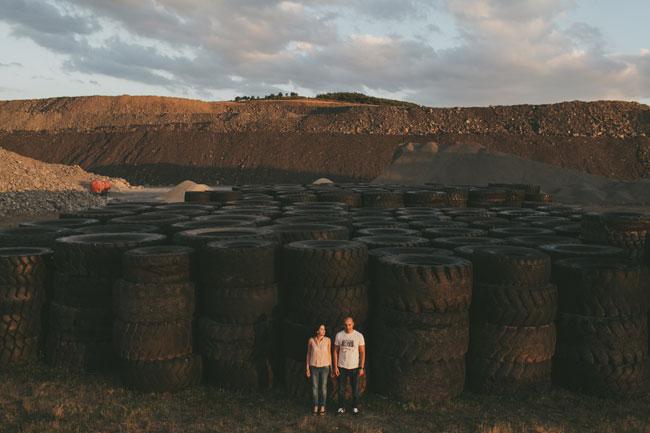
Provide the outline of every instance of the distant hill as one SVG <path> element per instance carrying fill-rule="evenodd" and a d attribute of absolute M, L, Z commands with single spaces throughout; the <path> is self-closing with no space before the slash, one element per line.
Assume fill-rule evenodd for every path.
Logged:
<path fill-rule="evenodd" d="M 650 107 L 638 103 L 610 101 L 508 106 L 453 108 L 433 108 L 351 94 L 339 93 L 313 99 L 230 102 L 210 102 L 176 98 L 144 96 L 56 98 L 35 100 L 0 101 L 0 147 L 43 161 L 80 165 L 86 170 L 126 179 L 133 183 L 168 184 L 188 179 L 203 183 L 228 183 L 307 182 L 321 176 L 345 181 L 374 179 L 389 164 L 398 145 L 407 141 L 478 145 L 491 152 L 502 152 L 528 159 L 616 179 L 650 178 Z"/>
<path fill-rule="evenodd" d="M 318 99 L 364 104 L 373 105 L 381 105 L 403 107 L 421 107 L 414 103 L 396 100 L 380 98 L 365 95 L 365 94 L 353 92 L 351 93 L 339 92 L 337 93 L 330 93 L 320 94 L 315 97 Z"/>

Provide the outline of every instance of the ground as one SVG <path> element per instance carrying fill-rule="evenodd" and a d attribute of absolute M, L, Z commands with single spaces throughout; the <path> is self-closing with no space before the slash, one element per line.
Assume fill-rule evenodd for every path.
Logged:
<path fill-rule="evenodd" d="M 508 433 L 515 432 L 646 432 L 650 430 L 650 398 L 634 401 L 614 401 L 588 397 L 558 389 L 541 394 L 502 397 L 477 395 L 468 392 L 459 398 L 448 403 L 415 405 L 398 403 L 372 394 L 365 399 L 363 415 L 358 418 L 348 415 L 341 417 L 333 416 L 333 407 L 325 418 L 308 415 L 309 403 L 285 398 L 280 390 L 256 394 L 233 393 L 206 385 L 174 394 L 140 394 L 123 389 L 117 376 L 68 374 L 38 364 L 0 373 L 0 430 L 4 433 L 80 432 L 179 433 L 208 432 L 356 432 L 360 433 L 381 432 L 454 432 Z"/>

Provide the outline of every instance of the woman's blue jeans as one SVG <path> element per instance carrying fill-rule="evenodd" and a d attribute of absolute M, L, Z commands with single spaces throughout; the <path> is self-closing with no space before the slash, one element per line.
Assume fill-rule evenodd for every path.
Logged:
<path fill-rule="evenodd" d="M 313 406 L 325 406 L 327 397 L 327 383 L 328 377 L 330 370 L 330 366 L 324 367 L 318 367 L 310 366 L 310 371 L 312 388 Z"/>

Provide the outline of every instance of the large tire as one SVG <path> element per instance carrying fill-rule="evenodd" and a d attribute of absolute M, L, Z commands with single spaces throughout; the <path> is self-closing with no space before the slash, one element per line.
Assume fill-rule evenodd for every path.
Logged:
<path fill-rule="evenodd" d="M 448 237 L 444 238 L 436 238 L 431 241 L 431 247 L 454 250 L 459 247 L 468 246 L 479 246 L 502 245 L 506 243 L 503 239 L 483 237 Z"/>
<path fill-rule="evenodd" d="M 187 247 L 166 245 L 162 246 L 158 246 L 139 248 L 128 251 L 123 255 L 122 263 L 124 279 L 131 282 L 152 283 L 173 283 L 191 280 L 194 260 L 194 250 Z"/>
<path fill-rule="evenodd" d="M 268 322 L 261 322 L 254 325 L 223 324 L 207 318 L 201 318 L 198 322 L 199 348 L 202 355 L 207 358 L 227 362 L 236 362 L 255 359 L 266 356 L 271 351 L 271 340 L 269 336 L 270 328 Z"/>
<path fill-rule="evenodd" d="M 274 284 L 260 286 L 256 286 L 248 288 L 241 287 L 237 288 L 225 287 L 203 287 L 201 291 L 202 301 L 202 314 L 220 323 L 229 324 L 251 325 L 263 321 L 270 320 L 278 301 L 278 287 Z"/>
<path fill-rule="evenodd" d="M 378 270 L 378 286 L 381 304 L 392 309 L 418 314 L 423 313 L 442 313 L 467 309 L 471 301 L 473 280 L 472 275 L 472 265 L 469 261 L 459 258 L 448 256 L 402 255 L 398 256 L 386 256 L 380 259 Z"/>
<path fill-rule="evenodd" d="M 381 354 L 409 362 L 434 362 L 464 357 L 468 350 L 470 337 L 469 314 L 459 315 L 461 320 L 453 322 L 446 326 L 432 327 L 425 327 L 418 329 L 396 326 L 387 326 L 380 324 L 376 329 L 377 335 L 382 336 L 377 343 L 376 352 Z"/>
<path fill-rule="evenodd" d="M 470 358 L 478 358 L 494 360 L 503 363 L 536 363 L 551 359 L 555 353 L 556 345 L 556 329 L 555 324 L 544 325 L 535 327 L 519 327 L 496 325 L 485 323 L 472 323 L 471 331 Z"/>
<path fill-rule="evenodd" d="M 459 227 L 440 227 L 436 228 L 428 228 L 423 230 L 422 233 L 423 236 L 429 239 L 443 238 L 450 237 L 482 237 L 487 236 L 487 231 L 478 229 L 467 228 Z"/>
<path fill-rule="evenodd" d="M 350 238 L 348 228 L 341 226 L 337 226 L 326 224 L 313 224 L 303 223 L 305 224 L 283 225 L 276 225 L 268 227 L 274 232 L 277 233 L 282 244 L 288 244 L 294 242 L 309 240 L 346 240 Z"/>
<path fill-rule="evenodd" d="M 554 366 L 554 378 L 559 384 L 572 390 L 610 399 L 626 399 L 639 398 L 648 394 L 649 376 L 648 360 L 644 360 L 637 363 L 609 366 L 591 363 L 587 361 L 557 357 Z"/>
<path fill-rule="evenodd" d="M 105 277 L 92 277 L 68 275 L 61 273 L 57 273 L 54 277 L 53 296 L 52 298 L 54 302 L 76 308 L 105 308 L 111 305 L 113 289 L 113 280 Z"/>
<path fill-rule="evenodd" d="M 347 204 L 348 206 L 357 208 L 362 206 L 362 195 L 358 193 L 352 191 L 340 190 L 330 190 L 330 191 L 317 192 L 318 200 L 328 202 L 328 201 L 339 202 Z"/>
<path fill-rule="evenodd" d="M 254 391 L 267 390 L 271 388 L 273 384 L 273 374 L 269 359 L 265 357 L 261 357 L 253 359 L 239 360 L 212 359 L 207 356 L 204 360 L 205 366 L 205 375 L 208 383 L 225 389 L 243 391 Z"/>
<path fill-rule="evenodd" d="M 201 257 L 201 267 L 202 273 L 201 278 L 206 286 L 220 288 L 229 288 L 267 286 L 277 281 L 278 261 L 278 245 L 275 241 L 252 239 L 237 240 L 214 242 L 207 244 Z"/>
<path fill-rule="evenodd" d="M 489 235 L 491 237 L 503 238 L 507 238 L 519 236 L 551 236 L 556 233 L 552 230 L 543 228 L 535 227 L 501 227 L 490 230 Z"/>
<path fill-rule="evenodd" d="M 160 233 L 161 229 L 158 227 L 153 225 L 137 224 L 107 224 L 103 225 L 97 225 L 78 228 L 73 230 L 75 234 L 88 234 L 111 233 Z"/>
<path fill-rule="evenodd" d="M 346 317 L 353 317 L 355 321 L 362 325 L 368 318 L 368 287 L 364 284 L 355 286 L 328 288 L 311 288 L 295 287 L 289 296 L 288 309 L 288 317 L 296 322 L 309 324 L 322 323 L 335 326 L 342 323 Z"/>
<path fill-rule="evenodd" d="M 88 209 L 79 211 L 59 214 L 61 219 L 94 219 L 99 220 L 103 224 L 112 219 L 134 215 L 134 213 L 127 210 L 121 210 L 115 209 L 104 208 L 100 209 Z"/>
<path fill-rule="evenodd" d="M 13 247 L 31 247 L 52 248 L 56 239 L 67 235 L 71 231 L 67 229 L 61 229 L 42 227 L 19 227 L 15 228 L 0 229 L 0 248 Z"/>
<path fill-rule="evenodd" d="M 403 194 L 399 192 L 385 191 L 367 191 L 362 193 L 362 201 L 363 207 L 370 208 L 380 208 L 384 209 L 389 208 L 400 208 L 404 206 Z"/>
<path fill-rule="evenodd" d="M 102 339 L 96 338 L 83 337 L 67 331 L 51 328 L 48 332 L 47 336 L 45 353 L 47 363 L 55 367 L 77 372 L 88 371 L 103 371 L 109 369 L 114 366 L 115 360 L 111 338 L 107 337 Z"/>
<path fill-rule="evenodd" d="M 135 323 L 116 320 L 114 326 L 114 342 L 116 353 L 120 359 L 135 361 L 161 361 L 186 356 L 192 352 L 192 323 L 190 319 L 165 322 L 149 323 Z"/>
<path fill-rule="evenodd" d="M 224 227 L 222 228 L 210 228 L 189 230 L 177 233 L 173 237 L 174 244 L 188 246 L 202 252 L 203 248 L 209 243 L 213 242 L 229 240 L 254 239 L 277 240 L 277 235 L 266 228 L 238 227 Z"/>
<path fill-rule="evenodd" d="M 129 233 L 117 234 L 105 233 L 101 234 L 79 235 L 57 239 L 55 246 L 55 260 L 58 270 L 67 274 L 81 276 L 114 278 L 122 274 L 122 256 L 126 251 L 136 248 L 163 244 L 167 240 L 164 235 L 149 233 Z"/>
<path fill-rule="evenodd" d="M 404 193 L 404 203 L 406 207 L 425 207 L 436 208 L 445 207 L 447 204 L 447 193 L 442 191 L 435 191 L 420 190 L 416 191 L 408 191 Z"/>
<path fill-rule="evenodd" d="M 363 236 L 354 238 L 353 240 L 366 244 L 368 249 L 395 247 L 424 247 L 429 246 L 430 242 L 428 238 L 414 236 L 392 235 L 383 235 L 381 236 Z"/>
<path fill-rule="evenodd" d="M 337 240 L 325 240 L 321 241 L 305 241 L 295 242 L 284 246 L 283 253 L 284 279 L 288 287 L 340 287 L 351 286 L 361 283 L 364 278 L 368 254 L 367 247 L 362 243 L 353 241 Z"/>
<path fill-rule="evenodd" d="M 551 256 L 553 262 L 563 259 L 579 257 L 601 258 L 604 257 L 626 257 L 626 253 L 624 249 L 607 245 L 581 244 L 549 244 L 540 246 L 540 250 Z"/>
<path fill-rule="evenodd" d="M 7 247 L 9 248 L 0 248 L 0 286 L 40 286 L 44 284 L 48 274 L 48 268 L 50 264 L 52 255 L 52 250 L 43 248 Z"/>
<path fill-rule="evenodd" d="M 476 281 L 480 283 L 499 285 L 510 285 L 523 287 L 543 285 L 549 283 L 551 272 L 551 261 L 549 256 L 535 249 L 506 246 L 487 246 L 475 250 L 472 259 Z"/>
<path fill-rule="evenodd" d="M 552 379 L 552 363 L 550 359 L 535 363 L 506 363 L 493 359 L 472 358 L 468 360 L 468 386 L 476 392 L 494 394 L 510 394 L 520 392 L 541 392 L 550 388 Z"/>
<path fill-rule="evenodd" d="M 581 240 L 565 236 L 545 235 L 538 236 L 537 234 L 532 236 L 519 236 L 506 238 L 506 242 L 510 245 L 514 246 L 530 248 L 539 248 L 543 245 L 554 244 L 579 244 Z"/>
<path fill-rule="evenodd" d="M 629 317 L 599 318 L 560 313 L 558 317 L 558 357 L 577 360 L 599 365 L 604 367 L 640 363 L 648 358 L 648 337 L 647 314 Z"/>
<path fill-rule="evenodd" d="M 508 285 L 490 285 L 478 283 L 474 286 L 472 309 L 473 319 L 498 325 L 521 326 L 538 326 L 553 323 L 558 307 L 558 290 L 556 286 L 550 283 L 538 286 L 521 287 Z"/>
<path fill-rule="evenodd" d="M 79 218 L 74 219 L 70 218 L 69 219 L 65 219 L 43 220 L 26 222 L 20 224 L 20 227 L 38 227 L 62 229 L 73 229 L 102 224 L 99 220 L 95 219 Z"/>
<path fill-rule="evenodd" d="M 586 316 L 607 317 L 626 316 L 635 316 L 646 313 L 648 309 L 647 301 L 646 284 L 641 266 L 627 259 L 609 258 L 574 258 L 555 261 L 553 272 L 554 281 L 558 284 L 561 294 L 559 302 L 561 312 Z"/>
<path fill-rule="evenodd" d="M 187 319 L 193 317 L 195 309 L 195 286 L 190 282 L 181 282 L 161 284 L 157 283 L 136 283 L 120 279 L 115 283 L 114 292 L 114 308 L 116 317 L 123 322 L 140 323 L 147 323 L 166 322 Z"/>
<path fill-rule="evenodd" d="M 39 336 L 17 336 L 10 338 L 6 336 L 0 340 L 0 368 L 7 367 L 13 365 L 26 363 L 36 361 L 38 358 L 39 346 Z"/>
<path fill-rule="evenodd" d="M 52 302 L 49 309 L 50 317 L 50 329 L 54 329 L 82 339 L 110 340 L 112 335 L 112 330 L 113 316 L 109 306 L 100 308 L 76 308 Z"/>
<path fill-rule="evenodd" d="M 173 392 L 177 391 L 200 384 L 202 375 L 202 359 L 199 355 L 193 354 L 164 361 L 145 362 L 137 361 L 122 361 L 121 366 L 121 374 L 123 382 L 127 388 L 146 393 L 155 392 Z"/>
<path fill-rule="evenodd" d="M 459 358 L 430 363 L 402 361 L 396 358 L 379 355 L 373 365 L 373 377 L 379 378 L 374 383 L 377 392 L 393 397 L 401 401 L 410 402 L 438 402 L 451 399 L 460 395 L 463 391 L 465 379 L 465 358 Z"/>

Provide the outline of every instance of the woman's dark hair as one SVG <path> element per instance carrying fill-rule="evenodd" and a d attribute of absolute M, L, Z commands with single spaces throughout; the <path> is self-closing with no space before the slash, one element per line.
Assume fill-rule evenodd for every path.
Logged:
<path fill-rule="evenodd" d="M 320 328 L 322 325 L 327 331 L 327 326 L 323 323 L 318 323 L 318 324 L 314 326 L 313 331 L 313 336 L 315 336 L 317 335 Z"/>

